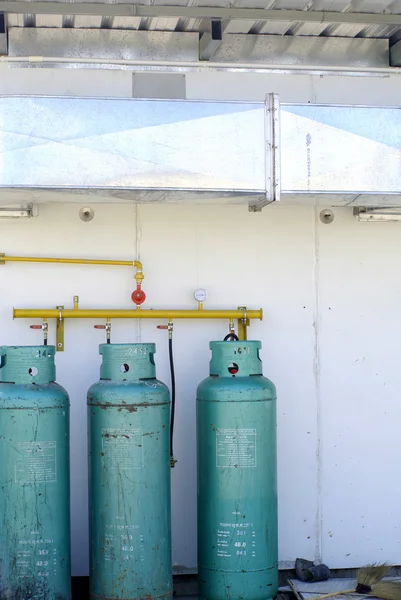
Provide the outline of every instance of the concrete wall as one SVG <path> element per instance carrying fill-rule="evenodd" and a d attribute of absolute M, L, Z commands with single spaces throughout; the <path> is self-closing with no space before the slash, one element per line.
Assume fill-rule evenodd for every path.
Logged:
<path fill-rule="evenodd" d="M 280 566 L 290 566 L 297 556 L 322 559 L 333 568 L 355 567 L 369 561 L 386 560 L 401 565 L 399 510 L 401 491 L 396 475 L 401 458 L 399 429 L 401 420 L 399 352 L 401 329 L 399 258 L 401 251 L 401 224 L 357 224 L 350 209 L 336 209 L 333 224 L 322 225 L 316 208 L 273 205 L 253 215 L 243 206 L 208 206 L 93 204 L 95 219 L 85 224 L 78 218 L 79 205 L 40 204 L 39 216 L 33 220 L 0 221 L 0 252 L 19 255 L 123 258 L 143 260 L 146 278 L 144 284 L 149 307 L 193 307 L 193 291 L 198 287 L 207 288 L 209 308 L 243 305 L 264 308 L 265 321 L 251 324 L 250 338 L 261 339 L 265 374 L 276 383 L 278 391 L 279 496 Z M 22 320 L 12 321 L 12 307 L 45 307 L 72 303 L 73 294 L 79 294 L 82 307 L 129 307 L 134 282 L 128 269 L 121 268 L 7 264 L 0 268 L 1 344 L 36 344 L 41 338 Z M 173 529 L 174 563 L 191 568 L 196 566 L 195 390 L 198 383 L 208 374 L 209 340 L 222 338 L 226 331 L 226 323 L 179 322 L 174 329 L 177 389 L 176 455 L 179 461 L 173 473 Z M 400 77 L 352 77 L 272 74 L 188 73 L 186 84 L 188 98 L 262 100 L 267 91 L 279 92 L 283 102 L 298 101 L 395 105 L 400 102 Z M 100 360 L 96 347 L 104 338 L 91 321 L 66 322 L 66 351 L 57 355 L 58 381 L 70 392 L 72 409 L 72 505 L 73 575 L 88 574 L 86 435 L 86 390 L 98 377 Z M 0 73 L 0 94 L 45 94 L 131 97 L 132 73 L 36 69 L 2 69 Z M 156 341 L 158 377 L 169 383 L 166 333 L 156 329 L 156 322 L 114 322 L 113 341 Z M 49 338 L 54 343 L 54 323 Z"/>

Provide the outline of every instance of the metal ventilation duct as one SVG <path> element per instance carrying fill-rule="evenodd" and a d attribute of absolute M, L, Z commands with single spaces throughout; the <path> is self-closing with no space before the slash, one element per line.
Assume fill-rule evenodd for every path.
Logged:
<path fill-rule="evenodd" d="M 86 99 L 66 98 L 12 97 L 0 99 L 0 127 L 3 158 L 0 164 L 0 186 L 8 188 L 39 188 L 106 192 L 134 198 L 146 196 L 150 199 L 152 189 L 160 199 L 160 192 L 211 193 L 215 195 L 259 195 L 265 193 L 265 147 L 264 104 L 237 103 Z"/>
<path fill-rule="evenodd" d="M 265 105 L 261 103 L 216 102 L 18 97 L 0 99 L 0 143 L 3 150 L 0 165 L 0 203 L 59 201 L 82 201 L 82 195 L 90 196 L 91 201 L 201 201 L 225 198 L 227 202 L 248 202 L 257 208 L 275 200 L 294 204 L 313 203 L 329 205 L 386 206 L 401 206 L 401 110 L 396 108 L 374 108 L 355 106 L 278 105 L 276 96 L 270 94 Z"/>
<path fill-rule="evenodd" d="M 390 206 L 401 204 L 401 109 L 397 108 L 350 106 L 309 105 L 282 105 L 280 110 L 281 128 L 281 200 L 289 202 L 315 201 L 322 204 L 329 202 L 334 205 L 345 205 L 349 204 L 378 206 L 385 205 Z"/>

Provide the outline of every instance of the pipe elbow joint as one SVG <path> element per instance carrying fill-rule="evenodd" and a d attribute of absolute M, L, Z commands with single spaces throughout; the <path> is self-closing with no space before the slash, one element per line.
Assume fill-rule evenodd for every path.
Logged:
<path fill-rule="evenodd" d="M 133 262 L 134 268 L 135 266 L 137 270 L 134 277 L 137 283 L 137 284 L 141 284 L 144 279 L 143 270 L 143 266 L 141 262 L 136 260 Z"/>

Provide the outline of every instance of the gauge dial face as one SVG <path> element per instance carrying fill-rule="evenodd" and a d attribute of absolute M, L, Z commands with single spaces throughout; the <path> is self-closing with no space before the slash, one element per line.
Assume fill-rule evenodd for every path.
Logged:
<path fill-rule="evenodd" d="M 206 299 L 207 295 L 205 290 L 203 289 L 197 289 L 194 294 L 195 299 L 199 302 L 204 302 Z"/>

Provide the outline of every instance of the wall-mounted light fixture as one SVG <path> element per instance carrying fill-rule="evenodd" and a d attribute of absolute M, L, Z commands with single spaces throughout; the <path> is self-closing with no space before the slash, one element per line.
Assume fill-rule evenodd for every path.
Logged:
<path fill-rule="evenodd" d="M 354 214 L 357 218 L 359 222 L 394 222 L 401 221 L 401 209 L 396 207 L 390 208 L 382 207 L 384 208 L 354 208 Z"/>
<path fill-rule="evenodd" d="M 30 218 L 34 217 L 38 215 L 38 206 L 31 204 L 21 206 L 0 206 L 0 219 L 5 218 Z"/>

